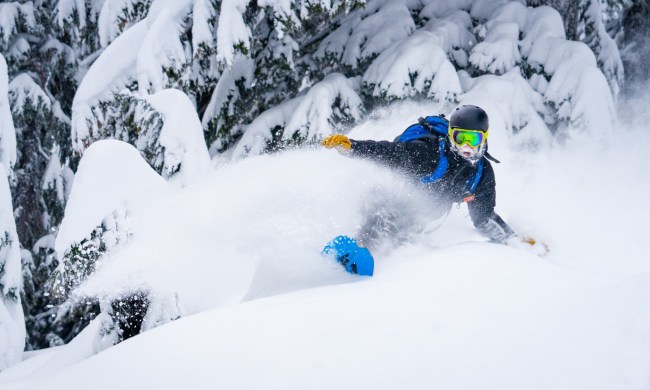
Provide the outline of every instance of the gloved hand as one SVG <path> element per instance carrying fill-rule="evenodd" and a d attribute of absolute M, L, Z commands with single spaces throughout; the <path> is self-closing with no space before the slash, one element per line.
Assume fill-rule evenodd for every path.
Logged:
<path fill-rule="evenodd" d="M 515 235 L 513 235 L 505 241 L 505 244 L 514 248 L 522 249 L 530 252 L 534 254 L 539 256 L 543 256 L 549 253 L 550 249 L 545 243 L 538 241 L 531 237 L 522 237 Z"/>
<path fill-rule="evenodd" d="M 341 149 L 347 151 L 351 149 L 351 142 L 347 136 L 340 134 L 336 134 L 328 137 L 323 140 L 321 144 L 325 147 L 329 149 L 336 147 Z"/>

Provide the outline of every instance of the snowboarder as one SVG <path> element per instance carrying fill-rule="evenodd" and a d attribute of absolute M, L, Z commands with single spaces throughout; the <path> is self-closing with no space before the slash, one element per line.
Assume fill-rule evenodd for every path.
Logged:
<path fill-rule="evenodd" d="M 519 237 L 494 210 L 496 202 L 495 177 L 490 161 L 499 162 L 487 153 L 489 125 L 488 115 L 482 108 L 470 105 L 462 105 L 453 111 L 448 122 L 444 115 L 420 118 L 419 123 L 410 126 L 392 142 L 388 141 L 355 140 L 341 134 L 331 135 L 321 142 L 327 148 L 335 148 L 341 152 L 350 156 L 367 158 L 404 172 L 416 180 L 435 196 L 438 203 L 449 210 L 454 203 L 466 202 L 474 226 L 484 235 L 493 241 L 512 246 L 527 248 L 538 254 L 546 253 L 547 247 L 531 238 Z"/>

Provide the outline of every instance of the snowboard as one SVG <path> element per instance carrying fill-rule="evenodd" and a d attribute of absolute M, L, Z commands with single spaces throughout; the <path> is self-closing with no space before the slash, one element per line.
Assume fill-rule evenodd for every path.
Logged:
<path fill-rule="evenodd" d="M 373 257 L 367 248 L 359 245 L 356 240 L 347 236 L 342 235 L 336 237 L 326 244 L 322 252 L 323 255 L 334 255 L 337 261 L 350 273 L 366 276 L 372 276 L 374 268 L 374 261 Z"/>

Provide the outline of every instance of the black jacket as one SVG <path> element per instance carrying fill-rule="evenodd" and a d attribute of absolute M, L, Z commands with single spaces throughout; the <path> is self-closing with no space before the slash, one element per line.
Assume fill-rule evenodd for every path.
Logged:
<path fill-rule="evenodd" d="M 473 223 L 483 234 L 496 241 L 503 242 L 515 233 L 494 211 L 496 201 L 495 178 L 493 169 L 489 161 L 483 156 L 483 168 L 480 179 L 473 192 L 468 191 L 468 185 L 476 171 L 476 166 L 450 150 L 448 142 L 445 142 L 444 153 L 449 163 L 448 167 L 440 180 L 427 184 L 423 184 L 435 197 L 442 207 L 451 208 L 454 202 L 460 202 L 467 201 L 470 214 Z M 435 171 L 438 166 L 440 158 L 440 150 L 437 136 L 433 135 L 428 137 L 408 142 L 370 141 L 351 140 L 352 145 L 351 150 L 352 155 L 367 158 L 405 173 L 417 181 Z"/>

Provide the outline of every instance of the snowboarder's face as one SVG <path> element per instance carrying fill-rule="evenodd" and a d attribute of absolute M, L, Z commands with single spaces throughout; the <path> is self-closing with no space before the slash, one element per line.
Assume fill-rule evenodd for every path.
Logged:
<path fill-rule="evenodd" d="M 456 128 L 449 128 L 449 137 L 452 143 L 452 149 L 463 158 L 473 163 L 479 160 L 484 151 L 488 133 L 487 131 Z"/>
<path fill-rule="evenodd" d="M 478 147 L 474 148 L 468 144 L 465 144 L 459 147 L 458 148 L 458 154 L 462 156 L 462 157 L 466 159 L 471 160 L 475 159 L 478 153 Z"/>

